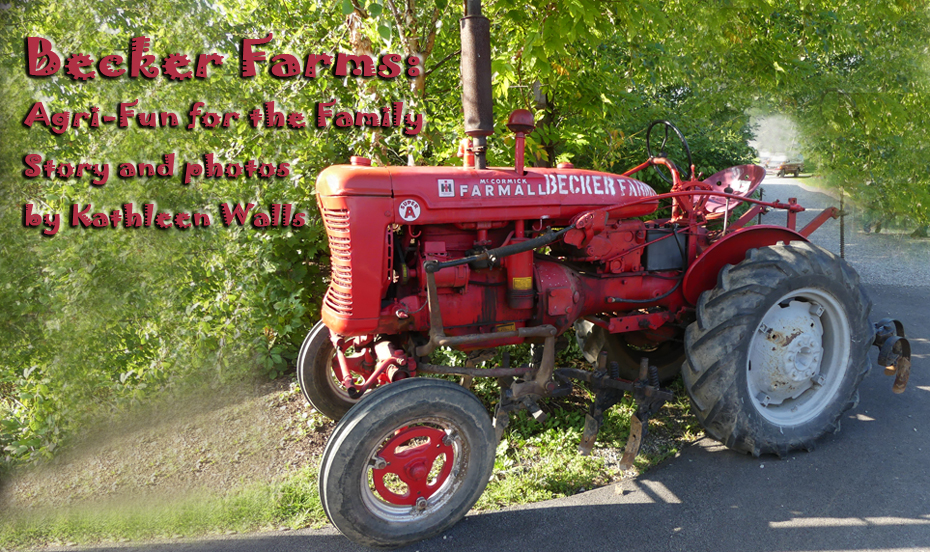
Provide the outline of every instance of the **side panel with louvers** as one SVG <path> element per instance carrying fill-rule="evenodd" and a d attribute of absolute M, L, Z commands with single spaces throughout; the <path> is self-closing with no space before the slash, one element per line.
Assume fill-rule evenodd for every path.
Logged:
<path fill-rule="evenodd" d="M 352 276 L 351 263 L 352 259 L 351 240 L 349 229 L 349 214 L 347 209 L 329 209 L 323 208 L 321 210 L 330 248 L 331 258 L 331 284 L 324 299 L 326 306 L 342 316 L 351 317 L 352 313 Z"/>
<path fill-rule="evenodd" d="M 323 320 L 330 330 L 340 335 L 357 335 L 374 332 L 377 326 L 381 303 L 388 282 L 385 277 L 385 269 L 388 261 L 389 245 L 385 236 L 391 219 L 392 206 L 391 199 L 386 197 L 346 197 L 318 196 L 318 201 L 329 243 L 331 258 L 331 282 L 323 301 Z"/>

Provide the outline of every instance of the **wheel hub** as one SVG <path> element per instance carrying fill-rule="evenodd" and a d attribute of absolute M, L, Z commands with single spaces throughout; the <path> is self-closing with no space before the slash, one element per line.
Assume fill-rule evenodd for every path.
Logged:
<path fill-rule="evenodd" d="M 811 335 L 806 333 L 798 336 L 788 345 L 784 361 L 784 370 L 786 375 L 795 382 L 801 382 L 811 379 L 817 372 L 823 351 L 820 342 Z"/>
<path fill-rule="evenodd" d="M 423 480 L 428 475 L 429 471 L 424 462 L 419 460 L 408 464 L 405 468 L 406 472 L 412 480 L 419 481 Z"/>
<path fill-rule="evenodd" d="M 757 335 L 750 353 L 749 378 L 758 393 L 757 399 L 762 406 L 782 404 L 786 400 L 796 398 L 818 382 L 823 353 L 823 328 L 820 317 L 825 309 L 814 302 L 792 300 L 786 305 L 778 305 L 767 313 L 757 331 L 763 335 Z"/>
<path fill-rule="evenodd" d="M 441 429 L 427 426 L 416 426 L 401 428 L 376 454 L 371 464 L 373 486 L 383 500 L 393 505 L 416 506 L 419 511 L 425 509 L 426 502 L 446 481 L 452 470 L 454 454 L 454 439 L 448 439 L 447 433 Z M 430 476 L 438 466 L 438 472 L 431 480 Z"/>

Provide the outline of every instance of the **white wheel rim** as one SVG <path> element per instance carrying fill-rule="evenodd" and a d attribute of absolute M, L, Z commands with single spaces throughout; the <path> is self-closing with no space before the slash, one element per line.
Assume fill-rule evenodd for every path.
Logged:
<path fill-rule="evenodd" d="M 851 330 L 845 311 L 835 297 L 819 289 L 804 288 L 783 296 L 766 312 L 752 337 L 747 364 L 747 382 L 751 401 L 758 412 L 767 420 L 783 427 L 795 426 L 808 422 L 824 411 L 835 397 L 848 369 L 850 349 Z"/>
<path fill-rule="evenodd" d="M 469 453 L 469 445 L 460 427 L 450 420 L 438 417 L 430 417 L 411 421 L 404 425 L 384 433 L 368 456 L 369 461 L 361 476 L 361 500 L 368 510 L 377 517 L 385 521 L 395 523 L 409 523 L 423 520 L 447 504 L 461 487 L 467 473 L 467 457 Z M 397 430 L 409 426 L 424 424 L 443 429 L 451 437 L 453 455 L 451 472 L 441 486 L 426 500 L 426 504 L 419 508 L 415 506 L 405 506 L 389 503 L 376 493 L 371 478 L 378 454 L 387 441 L 392 437 Z"/>

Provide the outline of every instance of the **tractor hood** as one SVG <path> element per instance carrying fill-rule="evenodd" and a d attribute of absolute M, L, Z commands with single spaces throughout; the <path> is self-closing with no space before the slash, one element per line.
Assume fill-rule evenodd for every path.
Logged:
<path fill-rule="evenodd" d="M 317 180 L 317 193 L 322 196 L 360 196 L 393 197 L 395 206 L 392 222 L 399 224 L 418 224 L 540 219 L 567 220 L 581 212 L 629 202 L 656 195 L 651 187 L 640 181 L 619 175 L 572 168 L 527 168 L 520 177 L 511 168 L 491 168 L 483 170 L 454 167 L 413 167 L 403 166 L 373 167 L 360 164 L 332 166 L 321 172 Z M 642 216 L 654 212 L 659 201 L 649 201 L 613 211 L 614 218 Z"/>

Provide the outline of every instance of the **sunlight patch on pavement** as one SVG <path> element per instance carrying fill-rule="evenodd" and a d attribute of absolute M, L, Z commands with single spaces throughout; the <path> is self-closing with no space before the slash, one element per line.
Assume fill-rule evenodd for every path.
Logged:
<path fill-rule="evenodd" d="M 832 527 L 877 526 L 927 525 L 930 525 L 930 519 L 915 518 L 889 517 L 844 518 L 794 518 L 790 520 L 781 522 L 769 522 L 769 527 L 774 529 L 795 528 Z"/>
<path fill-rule="evenodd" d="M 683 502 L 669 489 L 661 482 L 655 481 L 643 480 L 642 483 L 646 486 L 656 495 L 665 502 L 671 504 L 679 504 Z"/>
<path fill-rule="evenodd" d="M 620 497 L 620 502 L 631 504 L 653 504 L 657 503 L 678 504 L 682 503 L 681 499 L 666 486 L 662 482 L 647 480 L 642 480 L 634 481 L 630 480 L 618 484 L 615 488 L 615 493 Z"/>
<path fill-rule="evenodd" d="M 643 491 L 635 481 L 627 481 L 619 484 L 615 487 L 615 493 L 620 497 L 620 502 L 628 504 L 653 504 L 656 502 L 650 495 Z"/>

